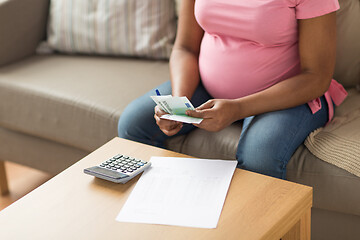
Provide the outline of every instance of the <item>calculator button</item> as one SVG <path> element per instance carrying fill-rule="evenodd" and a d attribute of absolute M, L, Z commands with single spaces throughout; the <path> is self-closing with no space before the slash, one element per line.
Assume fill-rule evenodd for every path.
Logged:
<path fill-rule="evenodd" d="M 124 160 L 125 159 L 128 159 L 130 157 L 123 155 Z"/>
<path fill-rule="evenodd" d="M 140 162 L 136 164 L 139 166 L 144 166 L 144 164 Z"/>
<path fill-rule="evenodd" d="M 121 170 L 126 170 L 127 168 L 123 166 L 124 167 L 120 167 Z"/>
<path fill-rule="evenodd" d="M 129 169 L 136 170 L 138 169 L 136 167 L 132 167 Z"/>
<path fill-rule="evenodd" d="M 101 167 L 105 167 L 107 165 L 103 164 L 100 164 Z"/>
<path fill-rule="evenodd" d="M 110 167 L 114 167 L 116 165 L 112 163 L 108 165 L 112 166 Z"/>
<path fill-rule="evenodd" d="M 106 168 L 111 169 L 111 166 L 106 166 Z"/>
<path fill-rule="evenodd" d="M 122 157 L 122 156 L 123 155 L 119 154 L 113 157 L 116 159 L 118 159 Z"/>
<path fill-rule="evenodd" d="M 133 172 L 133 170 L 132 169 L 128 169 L 127 172 Z"/>
<path fill-rule="evenodd" d="M 117 168 L 115 167 L 110 168 L 113 170 L 117 170 Z"/>

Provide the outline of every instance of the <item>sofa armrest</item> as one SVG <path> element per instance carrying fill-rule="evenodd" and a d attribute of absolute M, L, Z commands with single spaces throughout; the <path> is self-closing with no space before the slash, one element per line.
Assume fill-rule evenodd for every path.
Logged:
<path fill-rule="evenodd" d="M 0 66 L 5 64 L 10 63 L 28 56 L 34 54 L 34 53 L 39 42 L 45 37 L 46 31 L 46 25 L 49 6 L 49 0 L 0 0 Z"/>

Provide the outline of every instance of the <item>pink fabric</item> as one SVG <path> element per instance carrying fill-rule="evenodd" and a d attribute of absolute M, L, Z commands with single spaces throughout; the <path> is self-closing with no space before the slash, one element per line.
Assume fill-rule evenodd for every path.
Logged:
<path fill-rule="evenodd" d="M 340 8 L 337 0 L 195 0 L 195 16 L 199 24 L 205 31 L 202 41 L 199 59 L 199 68 L 202 81 L 208 92 L 215 98 L 222 98 L 231 99 L 243 97 L 263 90 L 281 81 L 300 73 L 300 63 L 298 49 L 297 19 L 312 18 L 335 11 Z M 331 95 L 338 96 L 337 87 Z M 313 110 L 315 105 L 310 104 Z"/>
<path fill-rule="evenodd" d="M 341 84 L 340 84 L 333 79 L 328 90 L 325 94 L 325 97 L 327 101 L 329 110 L 329 118 L 328 116 L 329 122 L 330 122 L 334 115 L 334 108 L 332 103 L 333 101 L 336 106 L 339 106 L 344 100 L 347 96 L 348 94 Z M 308 104 L 313 114 L 320 110 L 322 106 L 321 107 L 321 102 L 319 98 L 309 102 Z"/>

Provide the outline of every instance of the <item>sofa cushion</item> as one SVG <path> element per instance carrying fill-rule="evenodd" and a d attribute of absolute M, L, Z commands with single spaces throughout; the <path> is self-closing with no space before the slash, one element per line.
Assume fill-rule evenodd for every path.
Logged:
<path fill-rule="evenodd" d="M 360 0 L 340 0 L 340 9 L 337 13 L 337 54 L 335 70 L 334 74 L 334 78 L 338 81 L 345 87 L 355 87 L 360 81 L 360 26 Z"/>
<path fill-rule="evenodd" d="M 31 167 L 54 175 L 59 173 L 89 154 L 89 151 L 85 151 L 66 145 L 60 144 L 56 142 L 10 130 L 5 128 L 0 127 L 0 153 L 1 159 L 5 159 L 8 161 Z"/>
<path fill-rule="evenodd" d="M 140 1 L 128 0 L 79 0 L 75 1 L 69 0 L 51 0 L 49 16 L 48 42 L 51 47 L 62 52 L 71 53 L 80 53 L 110 55 L 118 55 L 137 56 L 155 58 L 169 58 L 176 31 L 176 25 L 175 2 L 167 0 L 144 0 Z"/>
<path fill-rule="evenodd" d="M 16 0 L 0 0 L 0 66 L 33 54 L 40 40 L 45 37 L 46 21 L 49 4 L 49 0 L 34 0 L 30 1 Z"/>
<path fill-rule="evenodd" d="M 122 111 L 129 102 L 169 79 L 168 63 L 164 61 L 147 61 L 143 60 L 77 56 L 47 55 L 49 56 L 35 56 L 15 64 L 0 68 L 0 112 L 5 114 L 0 114 L 0 126 L 16 131 L 70 145 L 88 151 L 92 151 L 117 135 L 117 123 Z"/>
<path fill-rule="evenodd" d="M 291 181 L 311 186 L 314 188 L 313 205 L 316 208 L 350 214 L 360 216 L 360 192 L 357 190 L 360 189 L 360 178 L 342 169 L 321 160 L 316 157 L 303 145 L 301 145 L 294 154 L 287 166 L 287 179 Z"/>
<path fill-rule="evenodd" d="M 186 135 L 178 136 L 170 139 L 165 143 L 167 148 L 174 151 L 201 158 L 218 159 L 229 159 L 231 160 L 236 159 L 236 153 L 238 142 L 240 138 L 242 123 L 239 121 L 234 123 L 228 127 L 218 132 L 209 132 L 202 129 L 196 129 Z"/>

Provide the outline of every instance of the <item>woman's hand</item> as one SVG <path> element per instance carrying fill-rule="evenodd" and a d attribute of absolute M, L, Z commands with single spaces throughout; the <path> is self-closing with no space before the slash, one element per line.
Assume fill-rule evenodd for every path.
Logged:
<path fill-rule="evenodd" d="M 167 113 L 163 111 L 157 106 L 155 108 L 155 112 L 154 117 L 156 121 L 157 125 L 158 125 L 162 132 L 168 136 L 172 136 L 179 132 L 183 126 L 181 122 L 178 122 L 170 120 L 163 119 L 159 118 L 163 115 L 167 114 Z"/>
<path fill-rule="evenodd" d="M 199 124 L 193 124 L 196 126 L 205 130 L 215 132 L 219 131 L 223 129 L 239 119 L 237 119 L 238 113 L 238 106 L 234 100 L 220 99 L 212 99 L 203 104 L 194 110 L 190 110 L 186 112 L 187 115 L 192 117 L 203 118 L 203 121 Z"/>

